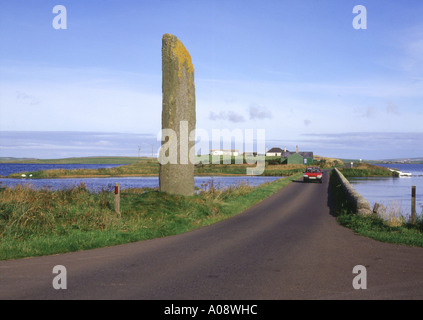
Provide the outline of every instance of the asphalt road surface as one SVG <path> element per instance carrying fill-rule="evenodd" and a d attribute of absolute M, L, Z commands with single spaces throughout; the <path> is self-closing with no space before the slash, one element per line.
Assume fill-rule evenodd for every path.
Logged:
<path fill-rule="evenodd" d="M 423 249 L 383 243 L 356 235 L 351 231 L 337 224 L 329 206 L 328 185 L 328 172 L 324 172 L 324 184 L 295 181 L 266 200 L 238 215 L 213 225 L 180 235 L 117 246 L 73 253 L 0 262 L 0 299 L 190 299 L 234 299 L 238 300 L 255 299 L 423 299 Z M 53 289 L 53 278 L 64 273 L 53 274 L 53 267 L 60 264 L 66 268 L 66 289 Z M 367 289 L 354 289 L 353 279 L 359 276 L 361 285 L 366 284 Z M 365 272 L 353 273 L 353 268 L 358 265 L 365 266 Z"/>

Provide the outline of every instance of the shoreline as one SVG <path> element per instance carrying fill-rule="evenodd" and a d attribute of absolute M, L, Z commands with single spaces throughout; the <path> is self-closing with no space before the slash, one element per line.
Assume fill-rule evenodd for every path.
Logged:
<path fill-rule="evenodd" d="M 128 174 L 124 175 L 80 175 L 49 177 L 45 178 L 27 177 L 29 178 L 21 177 L 16 177 L 0 176 L 0 179 L 12 179 L 29 180 L 27 181 L 34 180 L 39 180 L 43 179 L 47 180 L 62 179 L 71 179 L 76 178 L 80 179 L 85 178 L 114 178 L 137 177 L 159 177 L 159 174 Z M 286 175 L 255 175 L 239 174 L 205 173 L 194 174 L 194 177 L 209 176 L 219 176 L 232 177 L 230 176 L 237 177 L 243 176 L 250 177 L 279 177 L 283 178 L 288 176 Z"/>

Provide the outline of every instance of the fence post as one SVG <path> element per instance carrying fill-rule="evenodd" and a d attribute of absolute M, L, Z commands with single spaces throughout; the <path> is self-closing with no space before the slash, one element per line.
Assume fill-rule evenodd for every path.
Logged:
<path fill-rule="evenodd" d="M 379 203 L 375 203 L 373 209 L 373 214 L 378 214 L 379 208 L 380 208 L 380 204 Z"/>
<path fill-rule="evenodd" d="M 416 219 L 416 186 L 412 186 L 412 192 L 411 199 L 412 197 L 411 210 L 411 223 L 414 224 Z"/>
<path fill-rule="evenodd" d="M 119 183 L 115 183 L 115 202 L 114 200 L 115 213 L 120 215 L 120 185 Z"/>

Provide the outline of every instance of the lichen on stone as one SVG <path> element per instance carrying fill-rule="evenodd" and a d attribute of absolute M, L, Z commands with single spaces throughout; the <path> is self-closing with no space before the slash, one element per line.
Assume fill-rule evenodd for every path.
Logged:
<path fill-rule="evenodd" d="M 178 77 L 181 78 L 183 70 L 185 70 L 189 73 L 194 73 L 194 70 L 190 54 L 183 44 L 176 36 L 169 34 L 163 34 L 163 41 L 167 42 L 170 46 L 171 50 L 170 49 L 170 54 L 177 60 L 178 64 Z"/>

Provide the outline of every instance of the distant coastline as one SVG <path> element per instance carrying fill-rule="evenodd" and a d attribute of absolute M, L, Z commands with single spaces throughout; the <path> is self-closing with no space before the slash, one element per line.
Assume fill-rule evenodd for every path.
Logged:
<path fill-rule="evenodd" d="M 114 156 L 94 156 L 90 157 L 73 157 L 67 158 L 49 159 L 27 158 L 1 157 L 0 158 L 0 163 L 23 163 L 56 164 L 131 164 L 140 160 L 152 159 L 145 157 L 136 157 Z"/>
<path fill-rule="evenodd" d="M 415 158 L 406 158 L 390 159 L 374 160 L 354 159 L 345 159 L 341 158 L 341 160 L 345 163 L 355 162 L 353 163 L 361 162 L 371 164 L 423 164 L 423 157 L 419 157 Z"/>
<path fill-rule="evenodd" d="M 91 156 L 87 157 L 76 157 L 62 158 L 50 159 L 28 158 L 6 157 L 0 157 L 0 163 L 26 163 L 55 164 L 130 164 L 142 160 L 156 160 L 156 158 L 146 157 L 111 156 Z M 416 164 L 423 164 L 423 157 L 407 158 L 385 159 L 378 160 L 354 159 L 350 159 L 338 158 L 345 163 L 355 162 L 353 163 L 362 162 L 372 164 L 399 164 L 403 163 Z"/>

